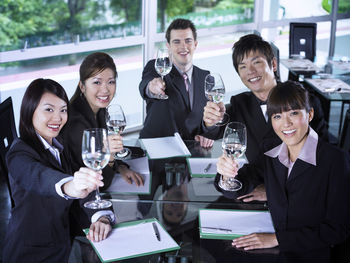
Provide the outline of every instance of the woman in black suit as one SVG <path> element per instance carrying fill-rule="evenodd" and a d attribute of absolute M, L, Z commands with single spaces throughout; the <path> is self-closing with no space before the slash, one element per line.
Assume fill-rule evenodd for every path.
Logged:
<path fill-rule="evenodd" d="M 116 83 L 117 73 L 115 64 L 113 60 L 108 54 L 101 52 L 97 52 L 91 54 L 85 58 L 80 67 L 80 80 L 74 95 L 70 100 L 69 119 L 64 131 L 64 137 L 71 147 L 72 163 L 73 172 L 80 168 L 83 164 L 81 156 L 81 149 L 83 130 L 90 128 L 106 128 L 105 109 L 110 103 L 114 97 L 116 89 Z M 137 173 L 129 169 L 127 165 L 120 161 L 114 162 L 114 153 L 121 151 L 123 148 L 122 138 L 119 134 L 109 135 L 109 143 L 111 154 L 110 163 L 103 169 L 103 173 L 105 188 L 109 186 L 115 173 L 119 172 L 124 179 L 129 183 L 135 182 L 136 186 L 143 184 L 142 177 Z"/>
<path fill-rule="evenodd" d="M 330 247 L 343 241 L 350 235 L 350 196 L 348 192 L 350 185 L 350 163 L 349 156 L 343 151 L 319 139 L 317 133 L 308 125 L 313 116 L 313 110 L 309 104 L 307 91 L 298 83 L 289 81 L 277 85 L 270 93 L 267 104 L 267 109 L 274 131 L 283 142 L 278 144 L 273 140 L 263 142 L 263 154 L 257 162 L 249 164 L 238 170 L 236 162 L 224 155 L 219 158 L 218 165 L 218 174 L 216 178 L 216 187 L 223 192 L 226 197 L 235 198 L 250 191 L 257 185 L 264 183 L 266 188 L 267 199 L 276 233 L 256 233 L 241 237 L 233 240 L 233 246 L 247 250 L 279 246 L 281 252 L 281 258 L 294 262 L 330 262 Z M 219 187 L 219 180 L 225 180 L 228 177 L 237 177 L 243 184 L 243 188 L 236 192 L 225 191 Z"/>
<path fill-rule="evenodd" d="M 11 212 L 11 217 L 9 222 L 3 254 L 3 262 L 67 262 L 71 248 L 70 227 L 70 208 L 77 202 L 84 203 L 91 192 L 98 187 L 103 185 L 101 174 L 85 167 L 80 168 L 72 177 L 67 149 L 57 137 L 67 120 L 68 98 L 63 88 L 55 81 L 48 79 L 37 79 L 30 84 L 23 97 L 20 114 L 20 138 L 14 141 L 7 155 L 7 164 L 9 172 L 10 184 L 15 205 Z M 97 241 L 104 239 L 111 230 L 110 219 L 114 221 L 114 214 L 110 211 L 102 211 L 93 215 L 88 238 Z M 82 208 L 79 215 L 85 218 L 90 211 L 84 212 Z"/>

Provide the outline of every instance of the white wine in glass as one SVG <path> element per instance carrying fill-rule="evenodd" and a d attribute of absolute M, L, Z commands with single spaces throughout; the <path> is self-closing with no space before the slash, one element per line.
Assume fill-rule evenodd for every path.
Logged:
<path fill-rule="evenodd" d="M 236 159 L 240 157 L 244 154 L 246 150 L 247 140 L 246 128 L 244 124 L 239 122 L 231 122 L 227 124 L 222 141 L 222 148 L 225 154 L 232 159 Z M 219 186 L 223 189 L 227 191 L 239 191 L 242 187 L 242 183 L 238 180 L 234 178 L 230 177 L 223 178 L 223 175 L 219 182 Z"/>
<path fill-rule="evenodd" d="M 122 133 L 126 126 L 126 118 L 121 106 L 118 104 L 110 104 L 106 109 L 106 123 L 108 131 L 112 132 L 113 133 L 118 134 Z M 114 155 L 115 160 L 116 159 L 124 159 L 130 155 L 131 151 L 127 148 L 122 148 L 124 149 Z"/>
<path fill-rule="evenodd" d="M 108 145 L 107 130 L 98 128 L 94 128 L 92 129 L 88 129 L 83 131 L 82 146 L 82 158 L 85 165 L 90 168 L 96 171 L 100 171 L 108 164 L 110 157 L 109 147 Z M 99 192 L 99 188 L 97 186 L 96 190 L 95 201 L 90 201 L 85 203 L 84 206 L 91 209 L 101 209 L 110 207 L 113 204 L 107 200 L 102 200 Z"/>
<path fill-rule="evenodd" d="M 217 104 L 221 102 L 223 102 L 225 95 L 225 87 L 221 77 L 220 74 L 216 73 L 210 73 L 212 74 L 208 74 L 205 78 L 204 86 L 205 90 L 205 95 L 209 101 L 211 101 Z M 226 124 L 228 120 L 228 116 L 225 112 L 222 119 L 222 120 L 217 123 L 216 122 L 216 126 L 222 126 Z"/>
<path fill-rule="evenodd" d="M 172 68 L 172 62 L 170 58 L 170 56 L 167 49 L 158 49 L 157 54 L 157 56 L 155 62 L 155 69 L 162 79 L 163 81 L 164 76 L 170 73 L 170 72 Z M 159 94 L 158 97 L 158 99 L 168 99 L 168 96 L 165 94 Z"/>

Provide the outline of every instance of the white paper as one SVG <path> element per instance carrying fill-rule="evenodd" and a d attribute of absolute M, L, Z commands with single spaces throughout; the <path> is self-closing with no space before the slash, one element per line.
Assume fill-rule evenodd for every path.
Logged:
<path fill-rule="evenodd" d="M 196 175 L 216 175 L 217 171 L 216 164 L 218 160 L 217 158 L 188 158 L 188 162 L 190 167 L 191 173 L 191 174 Z M 206 172 L 205 170 L 208 166 L 210 163 L 210 166 L 208 170 Z"/>
<path fill-rule="evenodd" d="M 128 184 L 122 177 L 119 173 L 116 173 L 113 179 L 111 184 L 107 190 L 106 188 L 106 192 L 121 193 L 127 193 L 148 194 L 150 191 L 151 177 L 149 169 L 148 158 L 146 157 L 143 157 L 135 159 L 123 161 L 128 164 L 132 170 L 139 173 L 142 177 L 144 181 L 144 185 L 138 186 L 133 182 L 132 184 Z"/>
<path fill-rule="evenodd" d="M 232 234 L 247 235 L 253 233 L 275 233 L 270 213 L 265 211 L 245 211 L 229 210 L 209 209 L 205 209 L 200 211 L 200 227 L 202 233 L 221 234 Z M 231 231 L 225 231 L 221 229 L 226 229 Z"/>
<path fill-rule="evenodd" d="M 349 93 L 350 91 L 350 86 L 341 80 L 339 79 L 330 79 L 332 78 L 326 79 L 310 79 L 308 78 L 304 80 L 311 84 L 322 92 L 331 93 L 329 92 L 345 93 Z"/>
<path fill-rule="evenodd" d="M 179 136 L 176 132 L 174 136 L 164 137 L 145 139 L 140 139 L 145 148 L 150 159 L 157 159 L 173 157 L 180 156 L 189 156 L 191 155 L 189 151 L 180 136 Z"/>
<path fill-rule="evenodd" d="M 281 59 L 281 63 L 287 67 L 288 69 L 298 71 L 319 71 L 320 69 L 311 61 L 307 59 Z"/>
<path fill-rule="evenodd" d="M 158 241 L 153 228 L 152 222 L 142 223 L 135 225 L 118 228 L 113 229 L 107 239 L 99 242 L 92 242 L 96 250 L 97 250 L 103 261 L 105 261 L 133 256 L 167 249 L 179 246 L 157 221 L 152 221 L 156 223 L 160 234 L 161 241 Z"/>

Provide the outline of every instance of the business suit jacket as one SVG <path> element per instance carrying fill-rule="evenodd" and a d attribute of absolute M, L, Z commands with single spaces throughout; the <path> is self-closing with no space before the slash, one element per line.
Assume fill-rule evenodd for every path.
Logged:
<path fill-rule="evenodd" d="M 147 104 L 146 111 L 147 115 L 144 123 L 144 127 L 140 133 L 140 138 L 149 138 L 171 136 L 177 131 L 184 140 L 193 140 L 195 136 L 202 133 L 201 125 L 202 121 L 204 107 L 207 101 L 204 90 L 204 80 L 209 71 L 203 70 L 193 65 L 192 81 L 193 91 L 193 106 L 191 111 L 189 98 L 185 86 L 183 78 L 174 66 L 170 73 L 163 78 L 166 85 L 166 94 L 170 97 L 166 100 L 148 98 L 146 94 L 146 88 L 148 84 L 152 79 L 160 77 L 155 70 L 154 66 L 155 60 L 150 60 L 144 68 L 141 81 L 139 85 L 140 94 Z"/>
<path fill-rule="evenodd" d="M 83 203 L 86 200 L 80 200 L 66 199 L 58 195 L 55 189 L 55 184 L 64 178 L 68 177 L 71 172 L 68 155 L 65 150 L 61 155 L 61 159 L 62 167 L 48 150 L 43 153 L 38 153 L 30 146 L 20 139 L 16 139 L 12 145 L 7 155 L 7 162 L 9 173 L 10 184 L 15 205 L 11 212 L 11 216 L 6 235 L 3 253 L 3 262 L 55 262 L 59 263 L 63 262 L 67 262 L 71 247 L 70 230 L 70 209 L 73 203 L 79 202 Z M 84 217 L 92 216 L 88 211 L 84 211 L 89 214 L 80 215 Z M 82 209 L 80 213 L 84 213 Z"/>
<path fill-rule="evenodd" d="M 62 131 L 64 137 L 64 141 L 68 144 L 71 156 L 71 162 L 73 173 L 86 165 L 83 162 L 81 153 L 83 131 L 86 129 L 95 128 L 102 128 L 106 129 L 106 124 L 105 115 L 106 111 L 103 107 L 98 111 L 96 119 L 92 110 L 84 96 L 78 96 L 75 100 L 70 102 L 69 109 L 69 115 L 68 121 Z M 104 185 L 102 189 L 106 189 L 111 184 L 114 174 L 116 173 L 114 169 L 108 165 L 103 169 L 103 177 Z"/>
<path fill-rule="evenodd" d="M 287 180 L 288 169 L 278 161 L 278 157 L 274 158 L 263 155 L 253 164 L 246 165 L 239 170 L 238 179 L 243 183 L 243 188 L 237 192 L 227 192 L 218 187 L 218 182 L 220 175 L 217 175 L 215 183 L 217 189 L 223 192 L 226 197 L 235 198 L 250 191 L 257 185 L 261 183 L 265 184 L 269 209 L 271 214 L 279 244 L 279 249 L 288 256 L 298 260 L 294 262 L 302 262 L 306 259 L 313 259 L 308 262 L 329 262 L 330 247 L 345 240 L 350 234 L 350 196 L 348 192 L 350 187 L 350 157 L 345 152 L 319 139 L 316 154 L 316 166 L 297 159 Z M 263 151 L 265 152 L 271 149 L 276 145 L 276 141 L 267 140 L 263 144 Z"/>
<path fill-rule="evenodd" d="M 274 132 L 270 120 L 266 122 L 264 117 L 258 100 L 252 92 L 244 92 L 231 97 L 230 104 L 227 111 L 230 117 L 230 122 L 235 121 L 244 123 L 246 125 L 247 133 L 247 143 L 246 156 L 249 162 L 253 162 L 258 157 L 261 143 L 264 139 L 273 138 L 278 138 Z M 319 102 L 314 97 L 310 97 L 310 103 L 314 108 L 314 117 L 310 124 L 313 129 L 318 133 L 320 138 L 326 139 L 328 136 L 327 128 Z M 217 133 L 216 138 L 219 138 L 223 136 L 223 129 L 226 127 L 216 127 Z"/>

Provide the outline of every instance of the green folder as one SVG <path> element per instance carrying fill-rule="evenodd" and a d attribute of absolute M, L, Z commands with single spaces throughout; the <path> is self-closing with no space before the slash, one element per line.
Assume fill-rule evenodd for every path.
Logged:
<path fill-rule="evenodd" d="M 200 238 L 207 239 L 216 239 L 231 240 L 241 236 L 247 235 L 253 233 L 273 233 L 275 232 L 269 211 L 245 210 L 214 209 L 199 209 L 199 228 Z"/>
<path fill-rule="evenodd" d="M 125 222 L 114 225 L 111 233 L 106 239 L 100 242 L 93 242 L 89 241 L 93 247 L 101 262 L 110 262 L 153 254 L 176 250 L 180 248 L 178 244 L 173 239 L 156 218 L 149 219 L 127 222 Z M 157 238 L 155 231 L 152 224 L 155 223 L 159 232 L 160 239 Z M 87 234 L 90 229 L 83 229 L 84 233 Z"/>

